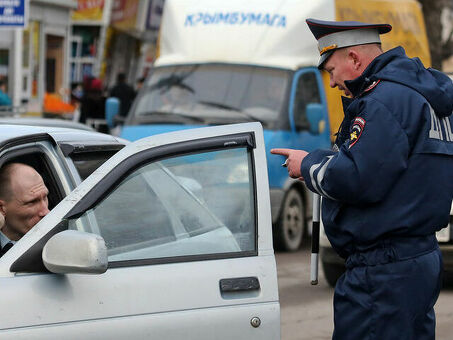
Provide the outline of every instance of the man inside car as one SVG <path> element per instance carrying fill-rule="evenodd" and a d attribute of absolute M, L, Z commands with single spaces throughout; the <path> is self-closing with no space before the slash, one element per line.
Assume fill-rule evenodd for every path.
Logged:
<path fill-rule="evenodd" d="M 20 163 L 11 163 L 4 166 L 0 169 L 0 213 L 4 220 L 3 225 L 0 224 L 0 242 L 1 248 L 0 253 L 0 257 L 4 255 L 15 243 L 41 220 L 45 216 L 49 213 L 48 204 L 48 190 L 42 178 L 39 174 L 33 167 Z"/>

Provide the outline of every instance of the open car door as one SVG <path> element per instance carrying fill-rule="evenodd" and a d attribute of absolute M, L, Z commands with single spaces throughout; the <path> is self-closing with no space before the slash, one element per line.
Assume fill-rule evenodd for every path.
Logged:
<path fill-rule="evenodd" d="M 100 167 L 60 203 L 10 250 L 0 260 L 0 300 L 5 307 L 0 313 L 0 338 L 29 339 L 69 338 L 150 339 L 247 339 L 274 340 L 280 338 L 280 317 L 276 267 L 272 244 L 272 233 L 266 159 L 262 129 L 258 122 L 181 131 L 142 139 L 125 147 Z"/>

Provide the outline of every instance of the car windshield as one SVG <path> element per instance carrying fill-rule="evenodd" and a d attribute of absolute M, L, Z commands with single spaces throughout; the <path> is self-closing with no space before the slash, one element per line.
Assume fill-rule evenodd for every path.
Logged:
<path fill-rule="evenodd" d="M 206 65 L 186 65 L 156 68 L 148 80 L 145 88 L 140 94 L 133 109 L 132 124 L 166 123 L 181 124 L 220 124 L 259 121 L 266 127 L 270 128 L 278 121 L 280 113 L 284 109 L 290 76 L 289 71 L 280 69 L 252 66 L 216 64 Z"/>

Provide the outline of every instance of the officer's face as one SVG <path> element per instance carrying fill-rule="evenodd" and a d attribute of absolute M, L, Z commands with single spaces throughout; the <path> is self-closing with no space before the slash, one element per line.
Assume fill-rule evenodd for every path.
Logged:
<path fill-rule="evenodd" d="M 330 86 L 333 88 L 337 87 L 344 92 L 346 96 L 352 96 L 351 92 L 348 89 L 345 84 L 345 80 L 351 80 L 357 78 L 361 73 L 358 69 L 355 61 L 353 57 L 349 53 L 348 49 L 338 49 L 327 60 L 324 65 L 324 70 L 328 72 L 330 76 Z"/>

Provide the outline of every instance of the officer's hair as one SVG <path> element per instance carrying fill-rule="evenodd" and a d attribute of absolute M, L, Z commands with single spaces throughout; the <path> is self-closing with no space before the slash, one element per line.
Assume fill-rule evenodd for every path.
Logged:
<path fill-rule="evenodd" d="M 362 53 L 367 54 L 373 54 L 373 52 L 378 51 L 383 52 L 381 45 L 382 44 L 376 43 L 369 43 L 371 44 L 366 44 L 358 45 L 347 47 L 344 49 L 347 53 L 348 52 L 352 49 L 355 49 Z"/>
<path fill-rule="evenodd" d="M 373 44 L 365 44 L 346 47 L 339 49 L 337 53 L 339 53 L 342 58 L 346 58 L 351 50 L 353 50 L 360 54 L 361 56 L 366 57 L 368 58 L 366 59 L 372 59 L 378 55 L 382 54 L 383 52 L 380 44 L 376 43 L 371 43 Z"/>

